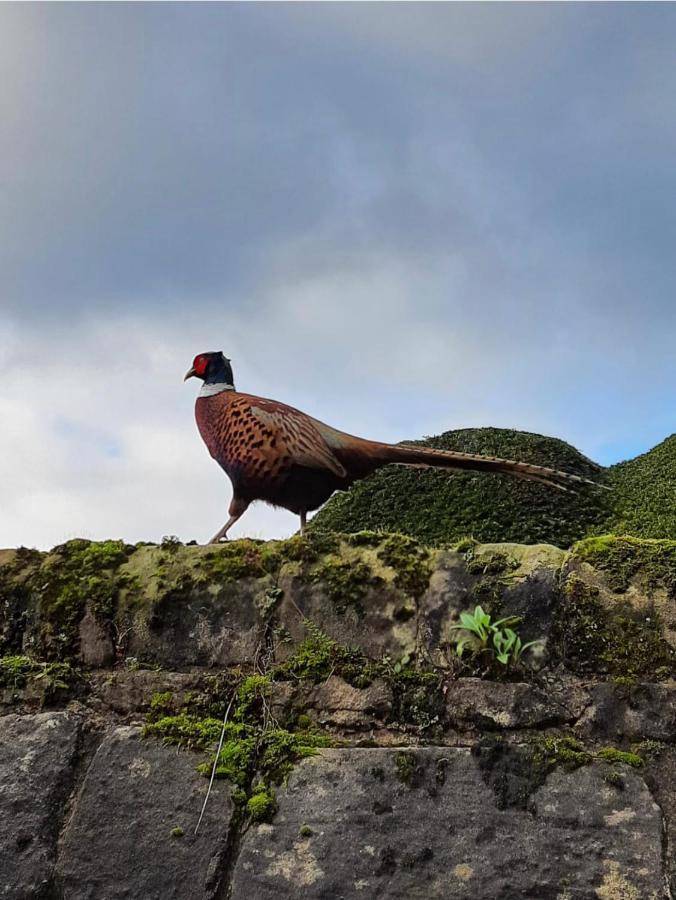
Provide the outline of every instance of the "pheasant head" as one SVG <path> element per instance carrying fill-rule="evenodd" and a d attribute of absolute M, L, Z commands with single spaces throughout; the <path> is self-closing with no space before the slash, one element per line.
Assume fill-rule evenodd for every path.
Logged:
<path fill-rule="evenodd" d="M 234 388 L 234 379 L 230 360 L 220 351 L 214 352 L 205 352 L 197 355 L 193 361 L 192 365 L 184 377 L 184 381 L 192 377 L 200 378 L 207 384 L 226 384 Z"/>

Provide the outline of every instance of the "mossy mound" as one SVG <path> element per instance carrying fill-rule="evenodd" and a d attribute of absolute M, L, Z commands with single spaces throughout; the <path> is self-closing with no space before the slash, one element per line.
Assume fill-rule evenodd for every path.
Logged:
<path fill-rule="evenodd" d="M 613 504 L 615 508 L 610 530 L 620 533 L 649 538 L 676 538 L 676 434 L 673 434 L 653 449 L 633 459 L 613 466 L 607 471 L 608 483 L 613 486 Z"/>
<path fill-rule="evenodd" d="M 563 548 L 591 533 L 605 530 L 612 515 L 609 492 L 586 487 L 573 495 L 504 475 L 477 473 L 452 473 L 442 470 L 413 468 L 393 465 L 382 469 L 352 487 L 349 492 L 335 495 L 311 521 L 314 528 L 350 532 L 366 529 L 402 532 L 430 545 L 453 542 L 470 535 L 480 542 L 550 543 Z M 430 447 L 501 457 L 545 465 L 598 481 L 605 481 L 605 470 L 561 440 L 507 429 L 482 428 L 451 431 L 415 443 Z"/>

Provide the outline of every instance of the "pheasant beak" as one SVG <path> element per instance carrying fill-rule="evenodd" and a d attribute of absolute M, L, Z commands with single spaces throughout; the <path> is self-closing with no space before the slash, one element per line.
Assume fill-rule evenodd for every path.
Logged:
<path fill-rule="evenodd" d="M 194 367 L 191 367 L 187 372 L 184 377 L 184 382 L 188 380 L 190 378 L 196 376 L 196 373 Z"/>

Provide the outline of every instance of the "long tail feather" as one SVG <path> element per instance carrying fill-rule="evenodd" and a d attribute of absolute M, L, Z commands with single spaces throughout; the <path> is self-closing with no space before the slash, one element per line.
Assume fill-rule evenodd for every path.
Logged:
<path fill-rule="evenodd" d="M 587 484 L 604 488 L 605 486 L 580 476 L 554 469 L 533 464 L 480 455 L 401 444 L 399 445 L 382 445 L 382 459 L 387 462 L 424 467 L 440 467 L 454 469 L 508 474 L 521 479 L 538 482 L 563 491 L 575 493 L 575 487 Z"/>

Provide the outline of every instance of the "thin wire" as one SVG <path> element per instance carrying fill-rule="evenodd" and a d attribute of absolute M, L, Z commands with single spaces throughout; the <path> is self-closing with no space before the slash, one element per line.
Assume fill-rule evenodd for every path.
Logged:
<path fill-rule="evenodd" d="M 218 747 L 214 760 L 209 784 L 200 815 L 194 833 L 196 835 L 204 815 L 212 787 L 224 739 L 225 731 L 228 718 L 234 699 L 236 693 L 233 693 L 224 715 Z"/>

